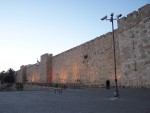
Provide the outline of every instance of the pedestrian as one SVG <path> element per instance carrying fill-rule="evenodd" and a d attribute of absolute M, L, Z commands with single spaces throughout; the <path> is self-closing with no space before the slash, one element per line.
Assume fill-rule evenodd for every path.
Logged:
<path fill-rule="evenodd" d="M 106 82 L 106 88 L 109 89 L 110 89 L 110 81 L 108 79 Z"/>

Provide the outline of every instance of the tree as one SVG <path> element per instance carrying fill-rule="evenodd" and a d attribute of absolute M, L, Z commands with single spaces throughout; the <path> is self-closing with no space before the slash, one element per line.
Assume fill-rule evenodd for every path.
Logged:
<path fill-rule="evenodd" d="M 15 71 L 14 70 L 10 68 L 7 72 L 3 71 L 0 73 L 0 77 L 1 83 L 15 83 Z"/>
<path fill-rule="evenodd" d="M 5 71 L 2 71 L 0 74 L 0 78 L 2 85 L 4 83 Z"/>

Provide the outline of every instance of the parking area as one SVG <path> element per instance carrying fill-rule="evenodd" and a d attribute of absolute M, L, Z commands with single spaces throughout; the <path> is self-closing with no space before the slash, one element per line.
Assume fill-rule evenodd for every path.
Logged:
<path fill-rule="evenodd" d="M 120 95 L 120 99 L 116 100 L 111 99 L 113 96 L 114 89 L 113 88 L 108 90 L 104 88 L 88 88 L 84 89 L 71 89 L 63 90 L 62 93 L 55 92 L 54 90 L 33 91 L 18 91 L 4 92 L 0 92 L 0 113 L 150 113 L 150 89 L 141 89 L 125 88 L 121 88 L 119 89 Z"/>

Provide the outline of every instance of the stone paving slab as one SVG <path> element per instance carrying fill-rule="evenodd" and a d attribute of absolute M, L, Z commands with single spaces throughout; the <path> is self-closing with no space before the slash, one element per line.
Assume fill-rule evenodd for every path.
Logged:
<path fill-rule="evenodd" d="M 150 89 L 139 89 L 123 88 L 119 89 L 120 95 L 120 99 L 111 99 L 113 96 L 114 89 L 106 90 L 108 89 L 102 88 L 90 88 L 88 89 L 73 89 L 75 90 L 70 89 L 64 90 L 62 94 L 58 93 L 56 93 L 56 95 L 54 90 L 37 91 L 24 91 L 4 92 L 0 92 L 0 113 L 150 113 Z"/>

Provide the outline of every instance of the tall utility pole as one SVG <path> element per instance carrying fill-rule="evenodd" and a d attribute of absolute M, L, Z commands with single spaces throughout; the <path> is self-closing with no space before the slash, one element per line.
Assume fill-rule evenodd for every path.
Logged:
<path fill-rule="evenodd" d="M 112 27 L 113 41 L 113 46 L 114 60 L 114 65 L 115 79 L 115 88 L 114 97 L 119 97 L 119 94 L 117 82 L 116 68 L 116 54 L 115 43 L 114 30 L 114 22 L 112 21 L 117 20 L 123 15 L 121 14 L 117 15 L 117 18 L 113 18 L 114 14 L 112 12 L 111 14 L 110 17 L 111 15 L 110 19 L 107 19 L 107 16 L 106 16 L 100 19 L 103 20 L 108 20 L 112 23 Z"/>

